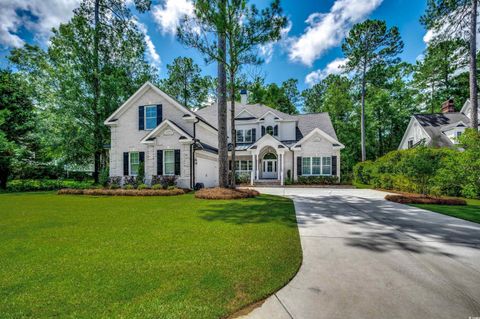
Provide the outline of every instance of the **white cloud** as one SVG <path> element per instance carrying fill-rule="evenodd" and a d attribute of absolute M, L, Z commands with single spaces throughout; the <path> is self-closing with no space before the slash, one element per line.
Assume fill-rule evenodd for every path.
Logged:
<path fill-rule="evenodd" d="M 155 21 L 163 33 L 176 34 L 177 28 L 182 17 L 187 16 L 194 16 L 194 8 L 193 3 L 189 0 L 166 0 L 161 4 L 155 5 L 152 9 L 152 13 Z"/>
<path fill-rule="evenodd" d="M 33 33 L 38 40 L 45 41 L 51 34 L 51 28 L 60 26 L 58 24 L 68 21 L 73 15 L 73 9 L 78 7 L 80 0 L 2 0 L 0 14 L 0 45 L 9 48 L 23 46 L 24 42 L 17 34 L 22 26 Z"/>
<path fill-rule="evenodd" d="M 146 43 L 147 49 L 146 54 L 147 52 L 147 58 L 153 66 L 159 70 L 160 70 L 161 63 L 161 59 L 159 55 L 156 50 L 155 46 L 151 38 L 148 34 L 148 31 L 146 25 L 140 22 L 136 21 L 135 22 L 139 29 L 144 35 L 144 39 Z"/>
<path fill-rule="evenodd" d="M 344 58 L 337 58 L 328 64 L 324 69 L 320 69 L 312 72 L 307 75 L 305 79 L 305 83 L 309 85 L 310 87 L 324 79 L 329 75 L 332 74 L 339 74 L 343 72 L 343 66 L 345 66 L 348 61 L 348 59 Z"/>
<path fill-rule="evenodd" d="M 311 66 L 315 60 L 322 56 L 328 49 L 339 45 L 353 24 L 360 22 L 364 19 L 381 4 L 383 0 L 336 0 L 328 13 L 314 13 L 309 16 L 306 21 L 308 25 L 304 33 L 298 38 L 292 39 L 289 56 L 292 61 L 298 61 L 306 65 Z"/>
<path fill-rule="evenodd" d="M 292 27 L 292 23 L 289 19 L 287 25 L 287 26 L 280 31 L 280 39 L 277 41 L 264 44 L 259 46 L 260 55 L 265 59 L 265 63 L 270 63 L 274 53 L 275 45 L 278 44 L 285 45 L 288 40 L 288 34 L 290 31 Z"/>

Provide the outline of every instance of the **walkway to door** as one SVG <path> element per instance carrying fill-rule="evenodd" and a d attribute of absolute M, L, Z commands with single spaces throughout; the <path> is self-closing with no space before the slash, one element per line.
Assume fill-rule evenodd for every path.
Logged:
<path fill-rule="evenodd" d="M 355 318 L 469 318 L 480 317 L 480 225 L 451 217 L 383 200 L 385 193 L 371 190 L 333 189 L 258 188 L 263 193 L 288 196 L 294 199 L 304 258 L 302 267 L 294 279 L 282 289 L 266 300 L 263 304 L 245 318 L 284 318 L 288 319 Z"/>

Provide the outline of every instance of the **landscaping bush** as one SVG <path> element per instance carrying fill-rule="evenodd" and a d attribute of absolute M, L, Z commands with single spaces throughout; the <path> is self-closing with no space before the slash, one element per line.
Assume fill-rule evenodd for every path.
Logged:
<path fill-rule="evenodd" d="M 109 178 L 108 187 L 111 189 L 117 189 L 121 187 L 122 176 L 114 176 Z"/>
<path fill-rule="evenodd" d="M 401 194 L 399 195 L 385 195 L 385 199 L 390 201 L 405 204 L 426 204 L 449 205 L 467 205 L 467 203 L 464 199 L 456 198 L 447 198 L 435 197 L 423 196 L 416 194 Z"/>
<path fill-rule="evenodd" d="M 105 168 L 101 170 L 99 177 L 99 182 L 103 187 L 107 187 L 109 183 L 109 172 L 108 168 Z"/>
<path fill-rule="evenodd" d="M 249 173 L 236 173 L 236 183 L 239 184 L 249 184 L 251 180 L 251 177 Z"/>
<path fill-rule="evenodd" d="M 259 195 L 258 191 L 250 189 L 240 189 L 218 188 L 205 188 L 200 190 L 196 191 L 195 196 L 196 198 L 205 199 L 238 199 L 249 198 L 254 197 Z"/>
<path fill-rule="evenodd" d="M 62 189 L 58 191 L 58 195 L 83 195 L 106 196 L 168 196 L 181 195 L 186 193 L 183 189 L 175 188 L 170 190 L 158 189 L 160 190 L 150 189 L 130 189 L 124 188 L 126 189 Z"/>
<path fill-rule="evenodd" d="M 330 185 L 338 183 L 338 177 L 336 176 L 298 176 L 298 178 L 295 184 L 306 185 Z"/>
<path fill-rule="evenodd" d="M 173 175 L 156 175 L 152 176 L 151 184 L 152 186 L 156 185 L 160 185 L 163 187 L 162 188 L 166 189 L 170 186 L 176 186 L 176 181 L 177 177 Z"/>
<path fill-rule="evenodd" d="M 138 190 L 149 189 L 149 186 L 145 184 L 140 184 L 137 188 Z"/>
<path fill-rule="evenodd" d="M 465 152 L 446 148 L 430 148 L 422 146 L 406 150 L 393 151 L 378 159 L 374 162 L 368 161 L 356 164 L 353 170 L 355 183 L 367 184 L 380 189 L 436 195 L 475 197 L 480 196 L 480 146 L 470 141 L 471 137 L 463 145 Z"/>
<path fill-rule="evenodd" d="M 57 180 L 14 180 L 9 182 L 7 186 L 7 192 L 20 192 L 39 191 L 43 191 L 58 190 L 62 188 L 76 188 L 74 189 L 91 188 L 93 183 L 89 182 L 80 182 L 68 180 Z"/>
<path fill-rule="evenodd" d="M 127 189 L 133 189 L 137 187 L 138 186 L 138 182 L 136 177 L 132 176 L 124 176 L 123 179 L 123 187 Z"/>

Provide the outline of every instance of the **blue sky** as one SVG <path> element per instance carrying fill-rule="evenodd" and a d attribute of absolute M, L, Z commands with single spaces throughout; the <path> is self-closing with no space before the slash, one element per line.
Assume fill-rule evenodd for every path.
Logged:
<path fill-rule="evenodd" d="M 290 25 L 284 32 L 283 39 L 277 43 L 264 47 L 263 51 L 266 62 L 255 70 L 266 76 L 266 83 L 274 82 L 279 83 L 289 78 L 298 79 L 300 89 L 304 89 L 330 73 L 336 73 L 343 62 L 343 56 L 341 50 L 341 41 L 353 24 L 371 18 L 385 20 L 389 26 L 398 25 L 405 44 L 403 59 L 413 63 L 426 47 L 423 38 L 426 32 L 418 20 L 425 10 L 426 1 L 411 0 L 282 0 L 281 3 Z M 79 0 L 0 0 L 0 65 L 6 65 L 5 57 L 11 48 L 21 46 L 24 42 L 35 43 L 45 46 L 50 35 L 49 30 L 70 19 L 72 9 L 78 5 Z M 178 18 L 184 14 L 192 14 L 191 0 L 162 0 L 154 2 L 153 11 L 137 16 L 148 43 L 147 58 L 159 67 L 161 77 L 166 76 L 166 66 L 177 56 L 189 56 L 202 66 L 205 74 L 215 75 L 216 70 L 215 65 L 204 65 L 202 56 L 194 50 L 183 46 L 176 40 L 174 32 Z M 261 8 L 269 4 L 268 0 L 256 0 L 250 1 Z"/>

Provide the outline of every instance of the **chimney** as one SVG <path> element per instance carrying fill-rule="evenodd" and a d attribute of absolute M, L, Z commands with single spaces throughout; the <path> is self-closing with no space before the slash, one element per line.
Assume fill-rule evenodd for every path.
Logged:
<path fill-rule="evenodd" d="M 450 100 L 445 101 L 442 105 L 441 109 L 442 113 L 451 113 L 455 112 L 454 101 L 453 99 L 448 99 Z"/>
<path fill-rule="evenodd" d="M 241 104 L 246 105 L 248 100 L 248 93 L 246 89 L 242 89 L 241 91 L 240 89 Z"/>

